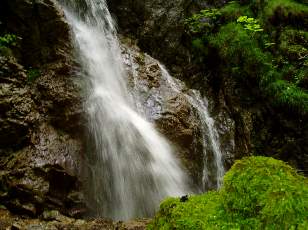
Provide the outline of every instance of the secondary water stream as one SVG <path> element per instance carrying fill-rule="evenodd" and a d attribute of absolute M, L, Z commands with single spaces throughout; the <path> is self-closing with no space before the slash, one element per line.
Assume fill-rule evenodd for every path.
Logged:
<path fill-rule="evenodd" d="M 206 183 L 210 183 L 209 175 L 212 174 L 216 181 L 216 186 L 218 189 L 221 185 L 223 176 L 225 172 L 224 167 L 222 155 L 222 151 L 220 147 L 219 135 L 215 126 L 215 122 L 209 113 L 208 108 L 208 104 L 207 99 L 202 97 L 199 91 L 195 90 L 189 90 L 188 92 L 184 92 L 184 87 L 183 83 L 172 78 L 164 66 L 160 65 L 162 75 L 166 80 L 171 88 L 175 91 L 184 94 L 187 99 L 196 112 L 200 123 L 201 133 L 202 134 L 203 156 L 204 162 L 202 183 L 204 188 L 209 187 L 207 186 L 213 187 L 213 185 L 206 185 Z M 207 150 L 209 145 L 212 152 L 214 156 L 214 162 L 208 162 L 208 152 Z M 209 166 L 214 164 L 214 172 L 210 171 Z"/>

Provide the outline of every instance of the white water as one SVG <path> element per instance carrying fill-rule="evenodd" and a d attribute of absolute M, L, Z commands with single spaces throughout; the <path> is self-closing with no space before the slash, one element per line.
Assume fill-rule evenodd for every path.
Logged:
<path fill-rule="evenodd" d="M 208 103 L 207 99 L 202 97 L 199 91 L 190 89 L 188 90 L 183 82 L 171 76 L 163 65 L 162 65 L 156 60 L 145 54 L 145 59 L 149 66 L 157 66 L 160 71 L 155 80 L 159 82 L 157 86 L 150 86 L 148 80 L 143 80 L 144 76 L 139 76 L 139 71 L 138 70 L 140 67 L 134 57 L 136 54 L 128 48 L 126 51 L 126 60 L 125 62 L 131 70 L 132 75 L 134 96 L 137 100 L 143 102 L 137 104 L 138 111 L 153 120 L 161 118 L 162 110 L 163 112 L 162 106 L 166 103 L 168 99 L 177 97 L 177 95 L 183 95 L 187 100 L 193 112 L 192 116 L 198 121 L 201 134 L 203 157 L 203 169 L 201 183 L 201 190 L 206 191 L 209 189 L 218 188 L 221 186 L 223 177 L 225 172 L 224 165 L 223 155 L 227 153 L 222 150 L 218 130 L 215 124 L 215 120 L 211 116 L 208 109 Z"/>
<path fill-rule="evenodd" d="M 62 4 L 68 21 L 71 26 L 76 52 L 80 61 L 81 68 L 89 84 L 88 97 L 85 106 L 88 115 L 89 139 L 92 143 L 88 155 L 90 172 L 87 179 L 89 183 L 88 194 L 89 204 L 97 215 L 119 220 L 126 220 L 132 218 L 149 216 L 153 215 L 161 200 L 168 196 L 178 196 L 186 194 L 188 190 L 186 185 L 187 179 L 174 156 L 172 150 L 166 140 L 156 131 L 154 127 L 135 111 L 131 96 L 126 89 L 127 77 L 123 67 L 115 26 L 104 0 L 85 0 L 81 3 L 72 0 Z"/>
<path fill-rule="evenodd" d="M 203 188 L 209 187 L 213 187 L 220 188 L 225 171 L 223 161 L 223 157 L 222 151 L 220 147 L 220 143 L 219 136 L 217 130 L 215 126 L 215 122 L 209 113 L 208 108 L 208 104 L 206 98 L 202 98 L 200 92 L 196 90 L 190 90 L 186 93 L 183 91 L 184 87 L 183 83 L 172 78 L 164 66 L 159 65 L 162 72 L 162 75 L 166 80 L 171 88 L 175 91 L 182 94 L 186 97 L 188 101 L 195 110 L 199 119 L 200 123 L 200 127 L 202 132 L 203 158 L 204 159 L 203 176 L 202 180 Z M 214 166 L 214 173 L 209 167 L 209 165 L 212 165 L 212 162 L 208 162 L 208 145 L 210 145 L 210 149 L 213 151 L 215 165 Z M 215 174 L 211 176 L 216 178 L 216 186 L 211 185 L 210 174 Z"/>

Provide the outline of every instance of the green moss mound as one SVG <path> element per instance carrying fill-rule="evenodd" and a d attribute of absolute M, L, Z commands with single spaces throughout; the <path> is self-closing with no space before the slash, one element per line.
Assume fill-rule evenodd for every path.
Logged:
<path fill-rule="evenodd" d="M 188 201 L 184 202 L 177 198 L 172 198 L 168 199 L 161 204 L 160 210 L 153 221 L 147 229 L 174 229 L 181 230 L 204 229 L 304 229 L 308 229 L 308 184 L 307 179 L 297 174 L 295 170 L 283 162 L 272 158 L 260 157 L 250 157 L 236 162 L 230 171 L 224 176 L 224 184 L 221 190 L 216 192 L 209 192 L 205 194 L 189 197 Z"/>

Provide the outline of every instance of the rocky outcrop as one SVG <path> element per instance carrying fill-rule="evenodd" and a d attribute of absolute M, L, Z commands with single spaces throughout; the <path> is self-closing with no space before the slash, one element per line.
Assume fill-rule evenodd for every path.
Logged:
<path fill-rule="evenodd" d="M 308 118 L 295 116 L 283 108 L 275 108 L 269 103 L 269 99 L 262 96 L 258 89 L 258 85 L 255 81 L 248 83 L 244 81 L 240 83 L 231 78 L 227 71 L 223 71 L 225 63 L 217 58 L 217 49 L 207 56 L 207 65 L 203 65 L 206 61 L 192 50 L 191 39 L 185 31 L 184 20 L 199 10 L 208 6 L 216 7 L 229 1 L 185 1 L 181 0 L 173 1 L 149 0 L 141 1 L 117 0 L 115 1 L 108 1 L 109 5 L 117 20 L 122 33 L 135 38 L 139 47 L 164 63 L 173 75 L 184 81 L 188 87 L 198 89 L 209 98 L 210 111 L 217 123 L 223 124 L 225 120 L 233 123 L 233 131 L 221 139 L 228 139 L 230 135 L 234 137 L 235 150 L 229 158 L 228 165 L 232 164 L 233 160 L 253 153 L 261 155 L 273 156 L 285 160 L 301 170 L 307 170 L 307 151 L 304 143 L 307 139 L 307 125 L 302 122 Z M 275 20 L 270 19 L 271 23 L 278 27 L 279 23 L 285 24 L 286 19 L 290 23 L 301 27 L 306 19 L 301 16 L 303 20 L 294 19 L 294 13 L 285 13 L 284 20 L 280 20 L 283 11 L 278 11 L 273 15 Z M 225 129 L 221 128 L 220 133 Z"/>
<path fill-rule="evenodd" d="M 149 222 L 149 220 L 139 220 L 127 222 L 113 222 L 110 220 L 103 219 L 89 220 L 76 219 L 70 218 L 66 216 L 61 215 L 58 211 L 54 210 L 50 211 L 46 211 L 41 215 L 39 219 L 22 219 L 9 213 L 7 210 L 0 208 L 0 230 L 12 229 L 16 230 L 31 229 L 36 229 L 65 230 L 63 229 L 72 230 L 70 229 L 79 230 L 144 230 Z"/>
<path fill-rule="evenodd" d="M 134 37 L 139 47 L 144 51 L 163 62 L 174 76 L 184 81 L 189 88 L 194 88 L 200 90 L 202 94 L 208 97 L 209 101 L 209 108 L 210 112 L 217 124 L 217 129 L 220 134 L 223 148 L 227 149 L 225 159 L 225 164 L 229 167 L 235 159 L 240 158 L 245 155 L 249 155 L 251 151 L 251 144 L 250 135 L 251 131 L 246 112 L 233 113 L 233 106 L 228 103 L 229 92 L 232 95 L 232 82 L 227 81 L 225 86 L 227 90 L 223 91 L 221 78 L 216 76 L 210 69 L 215 66 L 208 68 L 196 63 L 189 36 L 186 31 L 184 20 L 195 12 L 207 6 L 213 5 L 217 6 L 225 3 L 225 1 L 185 1 L 181 0 L 173 1 L 148 0 L 144 1 L 136 1 L 119 0 L 108 2 L 111 9 L 115 16 L 123 34 Z M 230 148 L 230 141 L 234 141 L 234 148 Z M 228 126 L 228 131 L 224 128 Z"/>
<path fill-rule="evenodd" d="M 143 51 L 147 52 L 152 56 L 160 60 L 169 67 L 173 74 L 190 77 L 192 72 L 197 73 L 196 67 L 192 65 L 191 61 L 192 57 L 191 47 L 190 46 L 191 42 L 185 30 L 184 20 L 192 14 L 209 5 L 220 5 L 224 3 L 224 0 L 217 1 L 209 0 L 204 1 L 200 0 L 176 0 L 172 1 L 156 0 L 133 1 L 131 0 L 108 0 L 108 6 L 113 13 L 119 25 L 120 33 L 134 37 L 138 41 L 138 45 Z"/>
<path fill-rule="evenodd" d="M 111 10 L 115 14 L 122 33 L 132 35 L 138 40 L 138 44 L 143 51 L 150 52 L 155 57 L 161 60 L 169 66 L 173 66 L 176 68 L 175 64 L 180 62 L 188 64 L 187 61 L 190 56 L 189 51 L 185 46 L 185 37 L 183 20 L 187 15 L 188 11 L 196 6 L 195 1 L 174 0 L 176 1 L 151 0 L 137 1 L 116 0 L 118 1 L 108 1 Z"/>
<path fill-rule="evenodd" d="M 159 62 L 140 50 L 136 45 L 136 41 L 126 38 L 122 39 L 122 48 L 124 60 L 126 64 L 129 75 L 129 84 L 134 97 L 137 102 L 136 107 L 149 121 L 154 122 L 161 133 L 165 135 L 172 144 L 175 150 L 191 177 L 195 185 L 200 188 L 204 185 L 203 178 L 203 171 L 206 166 L 210 173 L 207 183 L 208 188 L 214 188 L 216 185 L 216 168 L 213 167 L 215 159 L 211 142 L 208 132 L 208 127 L 203 127 L 202 118 L 200 115 L 201 105 L 196 104 L 198 99 L 195 92 L 187 88 L 183 82 L 170 76 Z M 231 161 L 234 154 L 234 122 L 225 114 L 219 114 L 219 121 L 215 124 L 219 137 L 218 143 L 222 148 L 222 152 L 226 165 Z M 203 142 L 207 143 L 206 147 Z"/>
<path fill-rule="evenodd" d="M 81 182 L 79 178 L 81 167 L 79 163 L 83 153 L 82 132 L 83 128 L 82 107 L 82 100 L 77 81 L 72 74 L 73 64 L 69 34 L 69 28 L 64 19 L 63 14 L 55 2 L 50 0 L 39 0 L 33 1 L 23 0 L 13 1 L 5 0 L 0 2 L 0 11 L 1 31 L 15 35 L 19 38 L 15 46 L 5 47 L 9 52 L 0 51 L 0 134 L 0 203 L 6 206 L 11 212 L 34 217 L 40 215 L 45 210 L 57 210 L 69 216 L 79 216 L 86 212 L 86 206 L 81 189 Z"/>
<path fill-rule="evenodd" d="M 131 90 L 138 103 L 136 106 L 140 113 L 144 115 L 148 120 L 155 123 L 160 132 L 164 134 L 173 145 L 176 152 L 192 178 L 196 184 L 200 185 L 200 181 L 202 176 L 203 159 L 202 148 L 202 142 L 198 125 L 198 119 L 195 115 L 192 107 L 183 94 L 172 86 L 164 76 L 157 60 L 144 53 L 135 45 L 133 40 L 125 39 L 123 49 L 124 61 L 127 65 L 127 72 L 130 74 L 129 79 Z"/>

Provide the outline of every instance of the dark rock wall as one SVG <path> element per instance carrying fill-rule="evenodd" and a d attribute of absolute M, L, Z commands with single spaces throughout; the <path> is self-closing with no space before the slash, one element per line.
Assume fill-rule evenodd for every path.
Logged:
<path fill-rule="evenodd" d="M 16 46 L 9 47 L 10 52 L 0 52 L 0 191 L 0 203 L 15 213 L 33 216 L 38 216 L 45 210 L 56 209 L 67 215 L 77 216 L 86 211 L 79 176 L 81 170 L 79 162 L 83 153 L 82 132 L 83 128 L 82 107 L 82 100 L 77 82 L 73 77 L 73 64 L 69 33 L 69 28 L 63 17 L 62 13 L 55 2 L 50 0 L 1 0 L 0 5 L 1 36 L 8 33 L 17 35 L 19 38 Z"/>
<path fill-rule="evenodd" d="M 112 1 L 108 1 L 111 11 L 115 14 L 121 33 L 133 35 L 139 40 L 138 44 L 143 51 L 149 52 L 156 58 L 161 60 L 168 65 L 176 64 L 180 62 L 188 64 L 188 59 L 190 55 L 188 51 L 185 47 L 185 38 L 183 20 L 188 14 L 188 10 L 196 5 L 195 1 L 177 0 L 173 1 L 153 0 L 136 1 L 132 0 L 120 0 Z"/>

